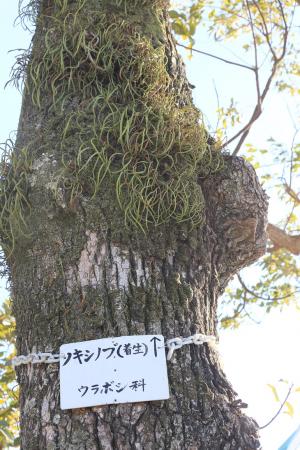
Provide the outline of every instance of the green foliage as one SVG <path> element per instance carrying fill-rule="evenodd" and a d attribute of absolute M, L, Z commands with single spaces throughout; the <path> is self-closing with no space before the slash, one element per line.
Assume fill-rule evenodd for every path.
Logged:
<path fill-rule="evenodd" d="M 184 8 L 180 10 L 170 10 L 169 13 L 172 20 L 172 27 L 175 34 L 179 35 L 183 39 L 188 40 L 191 47 L 196 43 L 194 37 L 198 26 L 203 18 L 204 7 L 206 2 L 201 0 L 197 2 L 191 3 L 189 7 Z"/>
<path fill-rule="evenodd" d="M 197 181 L 199 173 L 205 174 L 221 167 L 221 156 L 207 144 L 207 137 L 199 111 L 193 105 L 189 97 L 183 98 L 184 93 L 178 93 L 168 72 L 164 45 L 160 41 L 166 40 L 165 31 L 159 19 L 159 11 L 165 1 L 126 2 L 117 0 L 106 9 L 106 0 L 91 13 L 91 6 L 84 0 L 71 4 L 66 1 L 55 0 L 51 11 L 38 17 L 37 30 L 46 26 L 47 32 L 42 38 L 38 36 L 28 64 L 25 87 L 37 107 L 41 108 L 41 100 L 51 96 L 50 110 L 61 118 L 59 154 L 63 154 L 62 169 L 59 175 L 58 187 L 68 191 L 70 204 L 82 193 L 94 197 L 103 186 L 108 179 L 115 187 L 116 200 L 124 215 L 125 225 L 132 224 L 144 231 L 151 224 L 158 225 L 172 220 L 176 222 L 188 221 L 195 225 L 202 223 L 204 203 L 201 189 Z M 15 79 L 20 79 L 19 66 L 15 70 Z M 141 13 L 145 15 L 145 23 L 140 23 Z M 72 101 L 79 102 L 75 109 L 71 107 Z M 150 11 L 140 10 L 147 4 Z"/>
<path fill-rule="evenodd" d="M 14 320 L 11 315 L 10 306 L 10 302 L 7 300 L 0 309 L 0 448 L 8 448 L 18 446 L 19 442 L 18 436 L 19 432 L 18 425 L 19 416 L 18 409 L 18 388 L 15 379 L 15 373 L 13 367 L 7 365 L 7 362 L 11 360 L 15 353 L 14 346 L 14 333 L 15 325 Z"/>
<path fill-rule="evenodd" d="M 1 155 L 0 170 L 0 241 L 2 249 L 5 251 L 7 260 L 9 259 L 15 247 L 16 239 L 21 235 L 27 235 L 26 216 L 31 208 L 27 199 L 28 183 L 28 176 L 31 167 L 31 163 L 28 148 L 24 148 L 20 151 L 16 150 L 11 140 L 8 140 L 0 146 Z"/>

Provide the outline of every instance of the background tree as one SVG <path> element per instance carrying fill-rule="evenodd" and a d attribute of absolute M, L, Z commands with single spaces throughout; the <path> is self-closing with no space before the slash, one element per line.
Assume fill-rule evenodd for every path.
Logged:
<path fill-rule="evenodd" d="M 251 284 L 246 283 L 242 273 L 238 278 L 238 285 L 232 285 L 223 298 L 223 306 L 221 319 L 223 327 L 236 327 L 243 318 L 249 316 L 249 311 L 255 318 L 259 308 L 268 312 L 275 308 L 281 308 L 292 303 L 297 303 L 299 298 L 299 193 L 299 139 L 298 112 L 296 108 L 290 112 L 294 130 L 290 146 L 273 140 L 271 129 L 268 141 L 262 149 L 250 143 L 252 126 L 263 112 L 265 101 L 274 91 L 285 92 L 292 97 L 297 97 L 300 93 L 299 77 L 300 73 L 296 55 L 299 48 L 299 40 L 297 30 L 299 19 L 298 2 L 290 1 L 248 1 L 228 2 L 223 0 L 217 5 L 212 1 L 192 1 L 176 3 L 177 9 L 172 10 L 173 28 L 181 38 L 179 45 L 189 49 L 190 55 L 200 55 L 219 60 L 221 65 L 230 65 L 240 71 L 242 77 L 250 73 L 253 78 L 253 94 L 257 95 L 243 125 L 241 113 L 237 104 L 238 99 L 232 98 L 228 106 L 218 104 L 219 117 L 217 129 L 211 127 L 210 131 L 220 142 L 221 147 L 229 146 L 234 155 L 242 151 L 245 158 L 254 165 L 266 190 L 271 197 L 277 197 L 279 205 L 287 212 L 279 224 L 268 224 L 268 232 L 270 243 L 267 254 L 257 265 L 259 282 Z M 196 32 L 201 36 L 209 35 L 213 41 L 231 43 L 235 55 L 229 58 L 216 54 L 209 53 L 204 49 L 194 48 Z"/>
<path fill-rule="evenodd" d="M 229 231 L 229 228 L 232 228 L 232 223 L 227 223 L 228 230 L 227 231 L 229 234 L 229 236 L 231 232 L 231 238 L 237 238 L 237 235 L 241 235 L 243 239 L 246 236 L 251 235 L 254 224 L 250 222 L 249 224 L 247 220 L 244 224 L 243 222 L 238 224 L 238 227 L 236 223 L 234 225 L 234 230 Z M 72 179 L 71 181 L 72 189 L 74 189 L 71 193 L 70 198 L 71 196 L 71 199 L 70 204 L 75 198 L 76 202 L 79 201 L 77 197 L 78 197 L 78 191 L 79 193 L 79 197 L 82 193 L 81 191 L 82 189 L 82 185 L 81 187 L 79 182 L 78 184 L 78 179 L 76 179 L 75 183 L 74 184 Z M 175 219 L 175 221 L 181 220 L 182 218 L 182 212 L 183 210 L 184 212 L 184 208 L 181 209 L 180 215 L 181 217 L 178 217 L 178 209 L 180 212 L 180 207 L 175 211 L 173 207 L 174 216 L 169 212 L 173 209 L 169 207 L 169 211 L 165 216 L 163 220 L 169 220 L 169 218 L 171 218 Z M 132 219 L 131 213 L 132 215 L 132 209 L 130 208 L 129 207 L 126 211 L 126 207 L 125 208 L 125 212 L 124 210 L 126 220 L 130 222 L 131 221 L 135 222 Z M 158 219 L 153 219 L 153 210 L 154 208 L 154 217 L 156 212 L 158 211 L 160 215 L 161 213 L 158 206 L 157 210 L 156 211 L 154 207 L 153 209 L 152 207 L 152 212 L 150 207 L 149 210 L 147 218 L 148 220 L 149 214 L 151 218 L 150 217 L 149 224 L 152 220 L 154 221 Z M 91 168 L 92 167 L 94 171 L 98 169 L 97 167 L 95 170 L 95 164 L 90 166 L 86 165 L 85 164 L 84 169 L 87 169 L 88 174 L 89 172 L 89 168 Z M 83 150 L 82 155 L 79 156 L 84 160 L 83 157 L 87 155 L 88 150 L 86 149 L 81 149 Z M 125 203 L 126 206 L 126 204 L 126 198 L 124 196 L 119 203 Z M 53 48 L 49 50 L 48 48 L 46 49 L 50 51 L 48 55 L 50 59 L 52 58 L 51 53 L 52 50 L 54 50 Z M 72 175 L 76 174 L 74 178 L 78 178 L 78 174 L 77 175 L 76 170 L 73 170 Z M 18 70 L 20 67 L 20 63 L 17 66 L 17 72 L 15 72 L 18 79 L 18 74 L 19 74 Z M 93 158 L 95 159 L 100 155 L 95 154 L 94 155 L 90 155 L 92 159 Z M 176 180 L 176 176 L 175 177 L 175 181 L 177 181 L 177 184 L 179 187 L 182 180 Z M 23 177 L 23 181 L 25 180 L 26 176 L 26 174 L 22 175 L 20 178 L 20 182 Z M 60 173 L 59 179 L 61 182 L 61 179 L 65 177 L 65 172 L 62 176 Z M 21 223 L 21 227 L 19 227 L 19 232 L 20 230 L 21 234 L 23 233 L 22 226 L 22 221 Z M 143 222 L 138 225 L 143 227 L 143 223 L 147 223 L 147 220 L 144 220 Z M 201 216 L 201 214 L 199 215 L 201 212 L 199 208 L 198 210 L 198 220 Z M 21 67 L 24 62 L 23 58 L 19 60 L 19 63 L 22 62 L 21 63 Z M 164 173 L 163 174 L 165 178 L 165 173 L 169 171 L 167 170 L 164 171 L 166 172 L 157 172 L 160 174 Z M 166 198 L 170 201 L 170 195 L 168 198 L 168 192 L 167 194 L 166 192 L 165 197 Z M 35 6 L 35 2 L 31 2 L 30 6 L 33 7 Z M 133 202 L 132 200 L 131 206 L 134 205 L 134 196 L 132 196 Z M 27 157 L 27 155 L 25 155 L 26 166 L 28 162 Z M 122 188 L 120 191 L 120 189 L 116 191 L 120 194 L 122 194 Z M 113 174 L 114 175 L 118 172 L 115 172 L 115 168 L 114 166 L 112 172 L 114 172 Z M 116 118 L 115 120 L 119 123 L 120 122 L 120 118 Z M 80 167 L 80 173 L 82 176 L 83 172 Z M 122 181 L 122 176 L 124 177 L 124 173 L 123 175 L 118 178 Z M 147 211 L 147 205 L 146 204 L 146 208 L 142 211 Z M 57 186 L 51 186 L 53 187 L 55 191 Z M 163 125 L 165 126 L 166 125 L 165 121 L 163 121 Z M 131 178 L 133 173 L 129 173 Z M 56 191 L 55 193 L 55 197 L 57 197 L 57 193 Z M 134 187 L 138 186 L 138 183 L 137 185 L 133 184 Z M 15 192 L 19 191 L 16 187 Z M 41 68 L 40 66 L 37 70 L 39 71 Z M 180 201 L 184 202 L 181 197 Z M 17 222 L 21 222 L 18 220 L 18 216 L 17 218 Z M 98 55 L 97 58 L 100 58 L 100 55 Z M 172 168 L 175 168 L 175 165 L 173 165 Z M 99 70 L 99 66 L 98 68 L 94 67 L 98 70 Z M 66 167 L 64 164 L 64 169 L 66 169 Z M 64 188 L 65 188 L 70 186 L 64 186 Z M 199 203 L 199 196 L 197 200 Z M 21 220 L 23 218 L 22 214 L 21 216 Z M 99 170 L 98 172 L 98 178 L 99 176 Z M 151 225 L 149 225 L 149 228 L 151 228 Z M 89 51 L 92 52 L 91 48 Z M 78 190 L 78 185 L 79 186 L 79 192 Z M 202 168 L 203 166 L 203 161 L 202 163 Z M 24 220 L 24 226 L 25 224 L 26 220 L 25 222 Z M 190 170 L 190 167 L 187 169 Z M 22 190 L 21 189 L 21 193 L 22 195 Z M 185 209 L 186 212 L 188 210 L 186 209 Z M 74 73 L 76 72 L 74 69 Z M 69 81 L 70 83 L 70 79 L 69 77 Z M 90 164 L 90 160 L 88 163 Z M 113 163 L 116 161 L 112 161 Z M 64 183 L 65 179 L 63 179 Z M 97 190 L 97 186 L 95 190 Z M 138 189 L 137 187 L 137 191 L 138 193 Z M 20 200 L 18 197 L 18 201 Z M 169 217 L 168 219 L 168 215 L 169 213 Z M 21 195 L 21 198 L 22 200 L 22 196 Z M 16 213 L 18 214 L 17 210 Z M 60 5 L 63 6 L 63 4 Z M 92 62 L 91 59 L 90 62 Z M 103 132 L 106 133 L 106 131 Z M 85 159 L 88 160 L 88 158 Z M 69 166 L 68 169 L 70 169 Z M 73 169 L 75 169 L 74 166 Z M 136 167 L 133 168 L 136 169 Z M 70 181 L 69 178 L 68 181 Z M 124 197 L 125 198 L 125 202 L 124 199 Z M 173 15 L 174 17 L 174 12 Z M 71 77 L 72 79 L 72 74 Z M 73 82 L 72 80 L 71 83 Z M 125 115 L 126 117 L 126 112 Z M 69 123 L 68 126 L 70 125 Z M 85 160 L 84 163 L 86 162 Z M 197 163 L 199 162 L 198 160 Z M 174 187 L 173 185 L 172 188 Z M 172 195 L 173 197 L 173 192 Z M 152 199 L 153 195 L 151 198 Z M 9 204 L 9 199 L 8 202 Z M 154 204 L 155 206 L 155 201 Z M 177 218 L 176 216 L 177 213 Z M 27 228 L 27 223 L 26 226 Z"/>
<path fill-rule="evenodd" d="M 0 309 L 0 376 L 1 380 L 0 387 L 1 398 L 0 403 L 0 449 L 4 448 L 9 444 L 13 446 L 17 446 L 19 442 L 18 437 L 18 389 L 16 385 L 14 368 L 11 366 L 7 365 L 7 361 L 11 361 L 12 357 L 15 356 L 14 345 L 14 334 L 15 324 L 11 314 L 9 302 L 7 300 Z"/>

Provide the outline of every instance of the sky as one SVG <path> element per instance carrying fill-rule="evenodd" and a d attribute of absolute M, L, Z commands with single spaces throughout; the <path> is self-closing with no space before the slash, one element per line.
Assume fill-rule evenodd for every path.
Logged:
<path fill-rule="evenodd" d="M 300 362 L 299 353 L 300 331 L 299 323 L 300 313 L 293 306 L 281 312 L 277 311 L 262 316 L 259 324 L 248 321 L 242 324 L 238 330 L 221 330 L 219 348 L 225 372 L 241 399 L 249 404 L 248 412 L 261 426 L 267 423 L 276 413 L 280 404 L 276 402 L 271 390 L 267 385 L 272 384 L 278 387 L 279 396 L 283 399 L 289 387 L 285 382 L 279 382 L 280 378 L 300 387 Z M 184 55 L 190 82 L 195 85 L 194 94 L 195 102 L 202 110 L 206 121 L 215 129 L 217 123 L 215 111 L 218 106 L 218 96 L 220 104 L 228 103 L 233 96 L 239 100 L 239 104 L 246 117 L 253 106 L 253 81 L 245 71 L 230 67 L 203 56 L 196 55 L 189 61 Z M 1 63 L 0 76 L 0 142 L 4 141 L 17 127 L 21 101 L 21 95 L 14 87 L 8 86 L 4 91 L 4 86 L 9 78 L 9 73 L 14 61 L 14 56 L 17 52 L 8 52 L 13 49 L 27 48 L 32 37 L 19 26 L 13 26 L 14 20 L 17 14 L 18 0 L 1 0 L 0 5 L 0 59 Z M 263 116 L 254 127 L 249 138 L 256 145 L 263 146 L 270 135 L 289 146 L 294 130 L 289 112 L 295 108 L 284 95 L 273 95 L 266 105 Z M 295 409 L 294 418 L 282 413 L 271 425 L 261 432 L 261 439 L 263 450 L 276 450 L 300 424 L 300 392 L 290 399 Z M 195 46 L 219 55 L 220 47 L 216 47 L 208 38 L 201 36 Z M 273 224 L 281 220 L 278 201 L 271 199 L 269 219 Z M 5 287 L 5 280 L 2 280 L 0 288 L 0 302 L 9 295 Z M 222 55 L 232 56 L 232 48 L 222 46 Z M 249 276 L 255 278 L 259 274 L 253 269 Z"/>

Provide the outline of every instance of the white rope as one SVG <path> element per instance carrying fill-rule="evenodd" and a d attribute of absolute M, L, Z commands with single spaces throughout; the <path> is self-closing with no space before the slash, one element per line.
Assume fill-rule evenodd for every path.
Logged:
<path fill-rule="evenodd" d="M 165 345 L 168 349 L 167 360 L 169 360 L 172 358 L 174 351 L 182 347 L 182 346 L 190 344 L 199 345 L 206 343 L 215 344 L 216 340 L 215 336 L 199 334 L 197 334 L 184 338 L 179 337 L 172 339 L 168 340 Z"/>
<path fill-rule="evenodd" d="M 168 348 L 167 360 L 170 360 L 172 358 L 174 351 L 180 348 L 185 345 L 192 344 L 197 345 L 201 345 L 205 343 L 215 343 L 217 339 L 213 336 L 200 334 L 197 334 L 184 338 L 179 337 L 167 340 L 164 347 Z M 65 359 L 65 354 L 60 354 L 44 353 L 38 352 L 40 353 L 33 353 L 26 355 L 22 355 L 14 357 L 10 363 L 13 366 L 19 366 L 23 364 L 32 364 L 43 363 L 47 364 L 58 363 L 61 359 Z"/>
<path fill-rule="evenodd" d="M 11 362 L 11 365 L 15 367 L 15 366 L 19 366 L 23 364 L 30 364 L 45 363 L 47 364 L 58 363 L 60 360 L 65 358 L 65 354 L 54 354 L 46 352 L 42 353 L 41 352 L 37 353 L 32 353 L 25 356 L 26 355 L 21 355 L 13 358 Z"/>

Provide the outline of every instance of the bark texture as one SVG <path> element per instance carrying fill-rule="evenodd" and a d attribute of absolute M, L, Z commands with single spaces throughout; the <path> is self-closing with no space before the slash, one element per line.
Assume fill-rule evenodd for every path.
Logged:
<path fill-rule="evenodd" d="M 104 337 L 138 334 L 163 334 L 166 339 L 198 333 L 216 334 L 216 311 L 218 298 L 231 277 L 241 268 L 253 262 L 264 253 L 266 241 L 266 197 L 251 166 L 240 158 L 224 156 L 224 169 L 204 177 L 199 175 L 198 183 L 205 199 L 204 220 L 202 225 L 191 227 L 189 220 L 180 224 L 171 221 L 148 229 L 146 235 L 132 226 L 124 227 L 124 216 L 112 195 L 111 185 L 108 181 L 96 196 L 82 192 L 70 203 L 63 188 L 56 189 L 55 181 L 61 168 L 58 115 L 51 108 L 51 95 L 45 94 L 36 106 L 29 92 L 24 98 L 17 148 L 23 147 L 35 137 L 31 170 L 28 175 L 28 195 L 31 211 L 27 218 L 29 235 L 19 238 L 13 252 L 8 255 L 11 273 L 14 308 L 17 324 L 17 343 L 19 355 L 39 351 L 58 352 L 60 344 Z M 205 344 L 201 347 L 189 346 L 177 351 L 168 365 L 171 398 L 167 401 L 88 408 L 80 410 L 62 411 L 59 406 L 59 381 L 57 365 L 22 366 L 17 370 L 21 393 L 21 448 L 28 450 L 44 449 L 90 450 L 165 449 L 180 450 L 259 449 L 256 423 L 241 412 L 241 404 L 220 366 L 217 349 Z M 165 61 L 183 107 L 190 102 L 190 94 L 183 67 L 174 45 L 166 20 L 166 5 L 160 2 L 160 22 L 164 28 L 163 43 L 167 57 Z M 65 113 L 77 110 L 82 101 L 79 91 L 78 96 L 68 100 Z M 39 46 L 39 40 L 46 30 L 38 28 L 33 51 Z M 98 2 L 91 2 L 95 8 Z"/>

